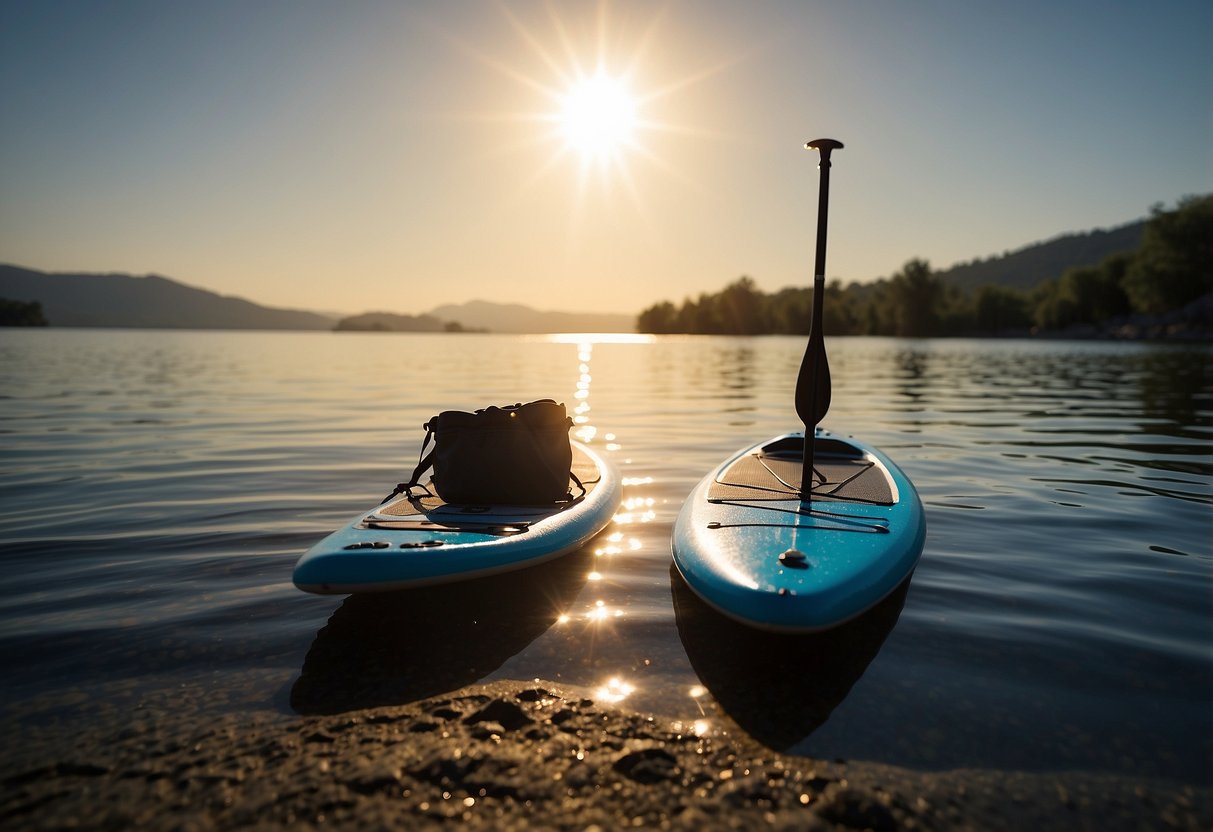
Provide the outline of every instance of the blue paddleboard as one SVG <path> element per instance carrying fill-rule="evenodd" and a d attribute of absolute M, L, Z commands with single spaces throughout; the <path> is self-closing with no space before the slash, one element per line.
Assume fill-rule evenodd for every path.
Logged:
<path fill-rule="evenodd" d="M 859 441 L 816 430 L 814 469 L 825 482 L 814 486 L 811 504 L 802 504 L 799 495 L 804 437 L 800 432 L 779 436 L 738 452 L 700 482 L 682 508 L 674 527 L 673 560 L 688 586 L 709 605 L 737 621 L 761 629 L 780 632 L 812 632 L 830 629 L 866 612 L 895 590 L 914 571 L 925 542 L 925 521 L 922 503 L 907 476 L 882 452 Z"/>
<path fill-rule="evenodd" d="M 535 506 L 511 505 L 459 505 L 446 503 L 437 498 L 411 498 L 403 495 L 356 518 L 309 549 L 294 566 L 293 581 L 300 590 L 324 594 L 339 594 L 394 590 L 466 580 L 532 566 L 578 549 L 611 522 L 620 504 L 622 485 L 617 470 L 602 457 L 582 443 L 572 442 L 573 458 L 572 471 L 586 488 L 585 496 L 573 502 Z M 571 483 L 573 495 L 581 490 Z"/>

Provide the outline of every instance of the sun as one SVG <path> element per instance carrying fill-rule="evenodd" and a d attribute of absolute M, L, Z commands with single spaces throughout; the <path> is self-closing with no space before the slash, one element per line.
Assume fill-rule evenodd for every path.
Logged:
<path fill-rule="evenodd" d="M 616 157 L 625 149 L 634 146 L 636 130 L 638 125 L 637 102 L 623 79 L 609 76 L 603 69 L 590 76 L 577 78 L 560 98 L 559 123 L 567 146 L 581 155 L 584 161 L 595 160 L 602 161 Z"/>
<path fill-rule="evenodd" d="M 533 164 L 520 167 L 520 191 L 529 191 L 553 174 L 575 171 L 576 200 L 572 204 L 569 223 L 576 224 L 592 193 L 609 198 L 625 193 L 640 213 L 645 214 L 646 176 L 653 171 L 698 189 L 699 185 L 664 152 L 685 137 L 718 137 L 715 133 L 679 123 L 671 114 L 687 112 L 686 100 L 677 96 L 737 62 L 731 57 L 671 78 L 662 57 L 665 45 L 678 43 L 662 33 L 664 13 L 659 10 L 651 17 L 614 14 L 610 0 L 599 0 L 596 4 L 524 4 L 495 3 L 521 46 L 509 59 L 465 45 L 470 55 L 518 86 L 518 91 L 505 91 L 495 99 L 525 101 L 521 110 L 467 114 L 471 117 L 509 124 L 508 140 L 490 143 L 484 153 L 494 156 L 524 152 Z M 583 6 L 597 8 L 593 15 L 584 14 Z"/>

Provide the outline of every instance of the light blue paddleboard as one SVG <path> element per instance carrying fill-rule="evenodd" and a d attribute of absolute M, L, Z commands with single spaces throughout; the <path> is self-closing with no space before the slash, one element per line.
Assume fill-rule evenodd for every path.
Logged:
<path fill-rule="evenodd" d="M 673 531 L 673 557 L 681 576 L 697 595 L 720 612 L 751 627 L 780 632 L 815 632 L 835 627 L 867 611 L 896 589 L 914 570 L 926 541 L 923 506 L 910 480 L 885 454 L 867 444 L 817 429 L 814 469 L 826 481 L 815 486 L 811 504 L 803 504 L 798 496 L 804 439 L 800 432 L 779 436 L 738 452 L 700 482 L 682 508 Z"/>
<path fill-rule="evenodd" d="M 393 590 L 466 580 L 528 567 L 579 549 L 611 522 L 620 504 L 622 485 L 617 470 L 600 455 L 581 443 L 573 442 L 573 472 L 587 490 L 583 498 L 571 503 L 539 506 L 447 504 L 436 498 L 419 499 L 402 496 L 361 515 L 308 550 L 295 565 L 293 580 L 298 589 L 327 595 Z M 581 492 L 572 482 L 572 495 Z"/>

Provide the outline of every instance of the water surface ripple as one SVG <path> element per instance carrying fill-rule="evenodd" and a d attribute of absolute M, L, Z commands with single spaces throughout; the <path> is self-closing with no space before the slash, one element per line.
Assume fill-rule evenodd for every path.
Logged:
<path fill-rule="evenodd" d="M 49 730 L 163 701 L 206 715 L 232 709 L 320 714 L 405 701 L 481 680 L 544 678 L 591 688 L 599 697 L 667 715 L 703 732 L 744 730 L 781 751 L 926 768 L 981 767 L 1135 772 L 1207 784 L 1213 757 L 1213 382 L 1207 348 L 1129 344 L 843 339 L 828 342 L 835 391 L 825 427 L 861 436 L 886 450 L 916 482 L 929 516 L 924 558 L 911 581 L 873 613 L 838 632 L 810 638 L 759 636 L 705 610 L 670 568 L 669 534 L 682 501 L 700 477 L 737 448 L 797 427 L 791 392 L 804 345 L 798 339 L 671 337 L 640 342 L 588 336 L 553 337 L 48 330 L 0 332 L 0 550 L 8 575 L 0 600 L 0 717 L 13 732 Z M 624 505 L 612 526 L 584 550 L 552 566 L 493 582 L 376 597 L 309 597 L 290 585 L 292 563 L 306 547 L 377 500 L 413 466 L 426 419 L 438 411 L 541 398 L 564 400 L 578 417 L 577 433 L 611 457 L 626 478 Z"/>

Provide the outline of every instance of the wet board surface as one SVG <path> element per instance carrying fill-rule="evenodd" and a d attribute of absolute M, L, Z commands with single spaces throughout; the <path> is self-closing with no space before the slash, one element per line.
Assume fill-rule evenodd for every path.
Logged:
<path fill-rule="evenodd" d="M 573 472 L 585 487 L 586 494 L 575 502 L 536 506 L 514 505 L 459 505 L 446 503 L 436 497 L 412 498 L 403 495 L 358 516 L 308 550 L 295 565 L 293 581 L 300 590 L 324 594 L 342 594 L 391 590 L 460 581 L 532 566 L 581 548 L 611 521 L 619 507 L 622 487 L 617 470 L 600 455 L 581 443 L 573 442 Z M 570 481 L 572 495 L 581 491 Z"/>
<path fill-rule="evenodd" d="M 775 437 L 738 452 L 702 480 L 685 503 L 676 522 L 673 537 L 674 562 L 689 587 L 705 602 L 736 621 L 766 630 L 786 632 L 815 632 L 835 627 L 864 613 L 890 594 L 914 571 L 925 541 L 925 520 L 921 501 L 906 475 L 882 452 L 855 439 L 817 431 L 812 504 L 802 504 L 799 495 L 804 437 L 797 433 Z"/>

